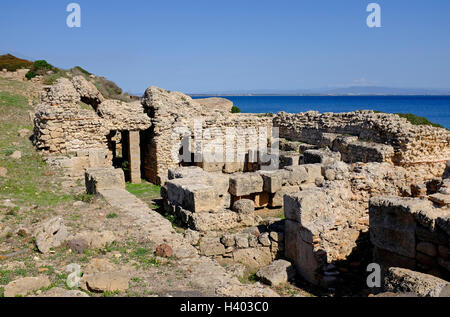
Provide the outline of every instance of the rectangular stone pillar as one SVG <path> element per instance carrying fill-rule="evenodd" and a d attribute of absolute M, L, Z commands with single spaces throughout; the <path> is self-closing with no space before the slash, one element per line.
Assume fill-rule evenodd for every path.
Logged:
<path fill-rule="evenodd" d="M 140 131 L 129 131 L 129 145 L 128 158 L 130 173 L 130 183 L 141 183 L 141 165 L 140 142 Z"/>

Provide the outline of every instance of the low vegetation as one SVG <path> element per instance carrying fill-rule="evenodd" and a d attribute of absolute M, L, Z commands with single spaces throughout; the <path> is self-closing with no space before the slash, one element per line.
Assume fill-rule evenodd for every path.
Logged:
<path fill-rule="evenodd" d="M 128 94 L 124 94 L 121 88 L 111 81 L 103 77 L 97 77 L 92 75 L 91 73 L 80 66 L 76 66 L 68 70 L 58 68 L 52 65 L 45 60 L 37 60 L 33 62 L 17 58 L 12 55 L 9 54 L 0 56 L 0 69 L 6 69 L 9 71 L 14 71 L 18 69 L 30 69 L 26 75 L 26 79 L 30 80 L 38 76 L 42 76 L 44 85 L 53 85 L 60 77 L 69 78 L 80 75 L 93 83 L 106 99 L 116 99 L 125 101 L 129 101 L 130 98 Z"/>
<path fill-rule="evenodd" d="M 410 113 L 394 113 L 397 115 L 402 118 L 404 118 L 408 120 L 411 124 L 416 125 L 422 125 L 431 126 L 435 127 L 444 128 L 442 125 L 429 121 L 427 118 L 418 116 Z M 384 112 L 375 110 L 374 112 L 377 113 L 382 113 Z"/>
<path fill-rule="evenodd" d="M 233 106 L 231 110 L 231 113 L 241 113 L 241 109 L 236 106 Z"/>
<path fill-rule="evenodd" d="M 5 54 L 7 55 L 1 55 L 0 58 L 0 70 L 5 69 L 9 71 L 15 71 L 19 69 L 30 68 L 32 64 L 33 63 L 27 60 L 18 58 L 10 54 Z"/>

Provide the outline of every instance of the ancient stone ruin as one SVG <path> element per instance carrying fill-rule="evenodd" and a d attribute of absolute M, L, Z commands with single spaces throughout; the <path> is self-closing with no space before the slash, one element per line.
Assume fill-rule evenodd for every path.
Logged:
<path fill-rule="evenodd" d="M 35 144 L 50 164 L 64 168 L 73 177 L 85 176 L 88 193 L 102 193 L 124 187 L 124 181 L 139 182 L 144 179 L 160 186 L 164 212 L 173 216 L 184 229 L 184 243 L 201 255 L 225 263 L 240 263 L 255 270 L 262 281 L 274 285 L 296 277 L 321 288 L 338 290 L 366 288 L 367 266 L 371 263 L 380 264 L 385 279 L 378 291 L 413 292 L 421 296 L 438 296 L 450 279 L 450 164 L 450 130 L 426 126 L 415 126 L 397 115 L 364 111 L 345 113 L 251 114 L 231 114 L 232 103 L 221 98 L 195 99 L 183 94 L 154 87 L 148 88 L 140 102 L 127 103 L 115 100 L 105 100 L 95 87 L 81 76 L 70 79 L 59 79 L 55 85 L 46 87 L 42 94 L 42 103 L 36 108 L 35 125 Z M 232 157 L 224 157 L 221 153 L 233 153 Z"/>

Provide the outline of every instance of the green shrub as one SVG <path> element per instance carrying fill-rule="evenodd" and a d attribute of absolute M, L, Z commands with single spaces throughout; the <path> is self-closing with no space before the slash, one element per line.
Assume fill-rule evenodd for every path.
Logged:
<path fill-rule="evenodd" d="M 231 110 L 231 113 L 241 113 L 241 109 L 236 106 L 233 106 Z"/>
<path fill-rule="evenodd" d="M 429 125 L 434 127 L 445 128 L 441 125 L 436 123 L 434 123 L 430 121 L 426 118 L 414 115 L 415 114 L 407 113 L 406 114 L 400 113 L 395 113 L 399 116 L 403 118 L 406 118 L 411 124 L 416 125 Z"/>
<path fill-rule="evenodd" d="M 411 124 L 416 125 L 426 125 L 435 127 L 444 128 L 442 125 L 429 121 L 427 118 L 418 116 L 410 113 L 393 113 L 395 114 L 402 118 L 404 118 L 408 120 Z M 385 113 L 377 110 L 373 110 L 373 112 L 378 114 Z"/>
<path fill-rule="evenodd" d="M 31 70 L 24 76 L 29 80 L 30 80 L 38 75 L 32 70 Z"/>
<path fill-rule="evenodd" d="M 47 61 L 43 60 L 38 60 L 33 63 L 30 71 L 25 75 L 28 80 L 29 80 L 39 75 L 42 76 L 46 75 L 48 71 L 58 72 L 58 69 L 48 63 Z M 51 84 L 53 83 L 48 83 Z"/>
<path fill-rule="evenodd" d="M 72 70 L 74 73 L 78 72 L 88 76 L 92 75 L 91 73 L 79 66 L 75 66 Z"/>

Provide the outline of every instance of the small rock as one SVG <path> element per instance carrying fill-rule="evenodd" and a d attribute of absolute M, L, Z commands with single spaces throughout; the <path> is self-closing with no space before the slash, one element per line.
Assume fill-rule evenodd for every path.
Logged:
<path fill-rule="evenodd" d="M 197 231 L 189 229 L 187 229 L 184 233 L 184 237 L 191 245 L 195 245 L 199 243 L 198 242 L 200 238 L 200 233 Z"/>
<path fill-rule="evenodd" d="M 5 286 L 4 291 L 4 297 L 15 297 L 19 295 L 24 296 L 33 291 L 39 289 L 43 287 L 47 287 L 51 285 L 49 278 L 45 276 L 40 276 L 36 277 L 25 277 L 11 282 Z"/>
<path fill-rule="evenodd" d="M 62 288 L 56 287 L 55 287 L 45 292 L 38 296 L 38 297 L 42 297 L 63 298 L 69 298 L 76 297 L 74 298 L 83 297 L 89 297 L 89 295 L 84 292 L 76 290 L 67 290 Z"/>
<path fill-rule="evenodd" d="M 256 276 L 264 283 L 272 286 L 276 286 L 285 283 L 289 280 L 295 276 L 295 269 L 289 261 L 283 260 L 276 260 L 269 265 L 260 269 L 257 273 Z"/>
<path fill-rule="evenodd" d="M 233 247 L 235 244 L 235 239 L 234 235 L 230 234 L 225 234 L 221 239 L 222 245 L 223 243 L 225 247 Z"/>
<path fill-rule="evenodd" d="M 324 181 L 325 181 L 323 176 L 319 176 L 321 177 L 316 177 L 315 180 L 315 185 L 319 187 L 322 187 L 324 185 Z"/>
<path fill-rule="evenodd" d="M 76 207 L 82 207 L 86 204 L 85 203 L 81 201 L 77 201 L 73 203 L 73 206 Z"/>
<path fill-rule="evenodd" d="M 90 276 L 86 280 L 87 288 L 95 292 L 103 292 L 107 291 L 111 292 L 116 291 L 126 291 L 129 287 L 129 278 L 126 274 L 119 272 L 106 272 L 102 273 L 96 273 Z"/>
<path fill-rule="evenodd" d="M 278 242 L 284 241 L 284 234 L 283 232 L 279 232 L 273 231 L 271 232 L 270 233 L 270 237 L 273 241 Z"/>
<path fill-rule="evenodd" d="M 26 129 L 20 129 L 18 132 L 18 136 L 20 137 L 24 137 L 28 135 L 29 133 L 30 135 L 30 130 Z"/>
<path fill-rule="evenodd" d="M 254 212 L 255 210 L 255 206 L 253 201 L 248 199 L 240 199 L 233 204 L 233 210 L 238 213 L 243 214 L 249 214 Z"/>
<path fill-rule="evenodd" d="M 158 246 L 157 245 L 156 252 L 156 256 L 162 257 L 166 257 L 165 258 L 173 256 L 173 251 L 171 247 L 167 244 L 162 244 Z"/>
<path fill-rule="evenodd" d="M 70 264 L 65 267 L 65 271 L 69 273 L 77 272 L 81 272 L 81 268 L 79 264 L 73 263 Z"/>
<path fill-rule="evenodd" d="M 87 241 L 83 239 L 73 239 L 68 242 L 67 245 L 71 250 L 80 254 L 81 254 L 85 251 L 84 250 L 88 249 L 89 245 Z"/>
<path fill-rule="evenodd" d="M 219 238 L 203 238 L 200 242 L 200 253 L 203 255 L 208 256 L 223 255 L 225 252 L 225 246 L 221 243 Z"/>
<path fill-rule="evenodd" d="M 259 237 L 259 242 L 264 246 L 270 246 L 271 242 L 270 243 L 269 233 L 266 232 L 262 234 Z"/>
<path fill-rule="evenodd" d="M 248 234 L 244 233 L 238 233 L 240 234 L 236 234 L 235 237 L 236 246 L 239 248 L 247 248 L 249 247 L 249 243 Z"/>
<path fill-rule="evenodd" d="M 57 247 L 61 245 L 67 237 L 68 235 L 67 229 L 64 224 L 63 219 L 59 217 L 55 217 L 45 222 L 38 227 L 35 233 L 36 241 L 36 245 L 40 252 L 44 253 L 48 253 L 52 247 Z"/>
<path fill-rule="evenodd" d="M 71 289 L 75 288 L 79 288 L 81 284 L 81 277 L 82 275 L 80 271 L 75 271 L 71 273 L 70 273 L 67 278 L 66 281 L 66 285 Z"/>
<path fill-rule="evenodd" d="M 6 177 L 7 175 L 7 169 L 3 167 L 0 167 L 0 177 Z"/>
<path fill-rule="evenodd" d="M 26 237 L 30 235 L 29 231 L 25 228 L 22 228 L 18 229 L 16 233 L 17 233 L 18 236 L 22 237 Z"/>
<path fill-rule="evenodd" d="M 22 152 L 20 151 L 14 151 L 13 154 L 10 155 L 10 158 L 15 159 L 21 159 L 22 155 Z"/>
<path fill-rule="evenodd" d="M 247 269 L 246 268 L 243 264 L 239 263 L 236 263 L 231 265 L 226 268 L 226 271 L 236 277 L 244 277 Z"/>
<path fill-rule="evenodd" d="M 252 247 L 257 247 L 258 245 L 258 239 L 257 237 L 253 235 L 249 235 L 248 237 L 248 241 L 249 247 L 254 248 Z"/>

